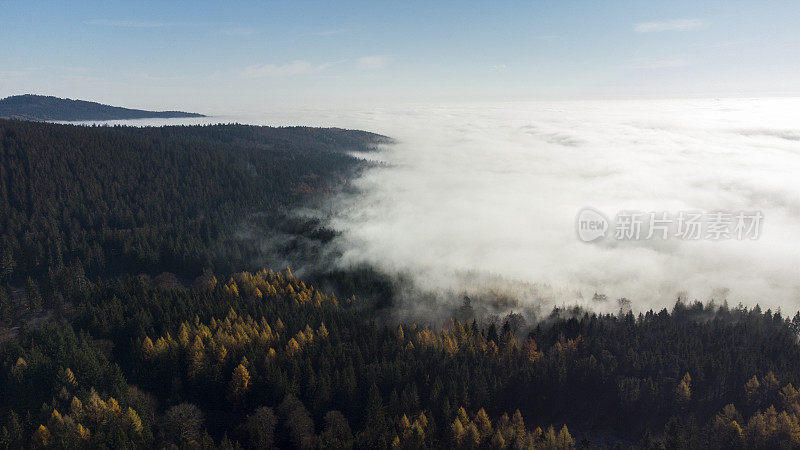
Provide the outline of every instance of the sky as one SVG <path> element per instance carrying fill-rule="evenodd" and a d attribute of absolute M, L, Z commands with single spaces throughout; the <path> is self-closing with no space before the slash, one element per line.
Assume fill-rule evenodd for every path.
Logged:
<path fill-rule="evenodd" d="M 148 2 L 0 1 L 0 97 L 27 92 L 99 101 L 122 106 L 158 109 L 179 109 L 210 113 L 253 112 L 287 106 L 318 107 L 433 102 L 711 97 L 788 96 L 800 95 L 800 4 L 795 1 L 595 1 L 370 1 Z"/>

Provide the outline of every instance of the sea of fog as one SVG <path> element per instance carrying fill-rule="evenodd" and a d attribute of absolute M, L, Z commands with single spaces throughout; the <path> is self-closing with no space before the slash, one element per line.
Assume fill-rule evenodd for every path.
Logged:
<path fill-rule="evenodd" d="M 800 99 L 773 98 L 456 104 L 344 110 L 288 110 L 200 119 L 128 121 L 118 123 L 146 125 L 231 122 L 273 125 L 333 126 L 368 130 L 394 137 L 398 142 L 365 157 L 382 161 L 353 183 L 358 191 L 333 199 L 331 224 L 342 233 L 340 265 L 371 263 L 391 273 L 404 273 L 423 290 L 475 295 L 513 296 L 526 305 L 588 305 L 596 309 L 615 310 L 617 297 L 630 298 L 634 309 L 669 307 L 679 298 L 779 308 L 792 315 L 800 306 Z M 758 239 L 678 239 L 670 228 L 668 239 L 646 238 L 622 240 L 615 238 L 615 218 L 620 211 L 663 212 L 674 218 L 681 212 L 761 212 Z M 593 207 L 611 221 L 605 238 L 583 243 L 576 231 L 576 216 L 585 207 Z M 610 301 L 598 304 L 594 293 L 605 295 Z"/>

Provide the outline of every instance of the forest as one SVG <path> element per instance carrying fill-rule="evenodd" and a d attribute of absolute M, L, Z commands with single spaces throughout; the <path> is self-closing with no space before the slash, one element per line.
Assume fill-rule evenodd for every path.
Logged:
<path fill-rule="evenodd" d="M 293 212 L 336 195 L 368 163 L 353 156 L 392 142 L 386 137 L 354 130 L 226 125 L 147 128 L 79 126 L 0 119 L 0 448 L 21 448 L 448 448 L 547 449 L 598 448 L 682 449 L 687 448 L 799 448 L 800 439 L 800 314 L 680 299 L 670 309 L 633 313 L 622 305 L 617 315 L 560 307 L 531 318 L 512 312 L 497 317 L 480 314 L 469 297 L 453 307 L 451 316 L 422 323 L 387 319 L 396 293 L 404 288 L 401 281 L 368 267 L 338 269 L 324 263 L 320 250 L 338 234 L 319 219 L 300 217 Z M 305 268 L 297 277 L 286 262 Z M 282 237 L 261 242 L 253 235 Z"/>
<path fill-rule="evenodd" d="M 81 121 L 156 118 L 206 117 L 202 114 L 177 111 L 150 111 L 117 107 L 88 101 L 59 98 L 51 96 L 27 94 L 11 96 L 0 100 L 0 118 L 17 118 L 26 120 L 47 121 Z"/>

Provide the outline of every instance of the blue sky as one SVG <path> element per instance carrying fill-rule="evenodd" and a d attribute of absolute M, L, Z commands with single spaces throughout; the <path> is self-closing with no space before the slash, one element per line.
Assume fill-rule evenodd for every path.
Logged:
<path fill-rule="evenodd" d="M 252 111 L 279 106 L 389 105 L 401 102 L 502 101 L 548 99 L 800 95 L 800 3 L 793 1 L 576 1 L 528 2 L 410 1 L 148 2 L 43 2 L 29 1 L 0 1 L 0 96 L 29 92 L 88 99 L 134 107 L 191 109 L 206 112 Z"/>

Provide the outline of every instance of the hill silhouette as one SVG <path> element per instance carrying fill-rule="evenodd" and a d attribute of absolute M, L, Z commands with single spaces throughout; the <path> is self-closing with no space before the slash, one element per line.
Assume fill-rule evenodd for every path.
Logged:
<path fill-rule="evenodd" d="M 0 117 L 40 121 L 73 121 L 96 120 L 117 120 L 151 118 L 177 118 L 206 117 L 201 114 L 178 111 L 151 111 L 119 107 L 81 100 L 66 99 L 50 96 L 28 94 L 12 96 L 0 100 Z"/>

